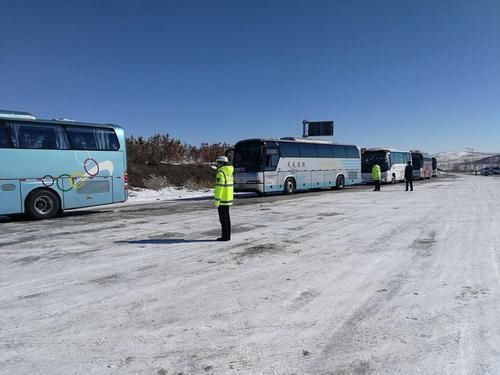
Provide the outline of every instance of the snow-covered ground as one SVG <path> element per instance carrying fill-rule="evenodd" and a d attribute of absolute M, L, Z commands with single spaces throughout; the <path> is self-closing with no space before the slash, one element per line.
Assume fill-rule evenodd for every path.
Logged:
<path fill-rule="evenodd" d="M 148 202 L 152 201 L 167 200 L 185 199 L 207 197 L 213 196 L 213 189 L 204 189 L 194 190 L 185 188 L 171 187 L 167 187 L 160 190 L 155 190 L 134 188 L 129 191 L 129 199 L 126 204 L 134 204 Z"/>
<path fill-rule="evenodd" d="M 381 193 L 363 189 L 304 194 L 284 199 L 266 198 L 244 199 L 232 208 L 233 241 L 224 243 L 212 241 L 219 233 L 217 214 L 209 201 L 170 201 L 89 212 L 44 222 L 2 222 L 0 226 L 0 374 L 352 374 L 381 373 L 396 374 L 500 374 L 500 233 L 500 178 L 461 176 L 417 183 L 414 193 L 402 191 L 403 185 L 383 185 Z"/>

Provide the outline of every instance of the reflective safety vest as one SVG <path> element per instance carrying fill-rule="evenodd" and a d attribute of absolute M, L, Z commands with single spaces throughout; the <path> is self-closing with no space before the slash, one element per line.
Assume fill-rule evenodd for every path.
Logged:
<path fill-rule="evenodd" d="M 374 164 L 376 165 L 373 165 L 371 175 L 372 173 L 372 180 L 381 180 L 381 169 L 379 165 L 378 164 Z"/>
<path fill-rule="evenodd" d="M 234 169 L 233 166 L 221 166 L 217 171 L 215 188 L 214 197 L 214 203 L 217 208 L 220 205 L 229 206 L 233 204 L 234 189 L 233 186 L 233 173 Z"/>

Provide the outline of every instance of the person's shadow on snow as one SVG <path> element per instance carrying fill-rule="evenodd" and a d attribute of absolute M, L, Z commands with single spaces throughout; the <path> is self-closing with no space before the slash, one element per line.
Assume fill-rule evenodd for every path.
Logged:
<path fill-rule="evenodd" d="M 218 242 L 214 239 L 215 240 L 209 239 L 202 239 L 196 240 L 198 239 L 190 240 L 174 238 L 170 238 L 168 239 L 154 239 L 136 240 L 120 241 L 116 241 L 113 243 L 122 244 L 169 244 L 192 243 L 214 242 Z"/>

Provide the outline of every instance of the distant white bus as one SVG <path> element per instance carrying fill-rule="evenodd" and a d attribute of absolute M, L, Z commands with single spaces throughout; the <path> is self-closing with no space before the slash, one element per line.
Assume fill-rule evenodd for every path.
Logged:
<path fill-rule="evenodd" d="M 406 163 L 411 160 L 411 154 L 407 151 L 399 151 L 387 148 L 370 148 L 363 153 L 361 158 L 362 162 L 362 176 L 363 182 L 368 183 L 372 181 L 371 173 L 373 165 L 377 164 L 381 167 L 382 177 L 381 182 L 392 183 L 405 180 L 404 179 Z"/>
<path fill-rule="evenodd" d="M 354 145 L 342 145 L 324 141 L 310 140 L 299 138 L 283 138 L 279 139 L 250 139 L 239 141 L 234 148 L 234 187 L 237 192 L 247 191 L 262 194 L 270 192 L 282 192 L 289 195 L 296 191 L 320 188 L 334 188 L 341 189 L 346 185 L 361 183 L 361 170 L 360 153 L 358 147 Z"/>
<path fill-rule="evenodd" d="M 427 179 L 431 178 L 432 172 L 432 156 L 426 153 L 416 150 L 412 150 L 411 153 L 413 169 L 413 174 L 414 178 L 421 179 Z"/>

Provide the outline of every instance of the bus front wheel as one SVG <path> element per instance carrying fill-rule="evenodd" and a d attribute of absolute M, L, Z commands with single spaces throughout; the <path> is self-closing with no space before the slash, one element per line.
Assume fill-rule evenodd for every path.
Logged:
<path fill-rule="evenodd" d="M 336 189 L 338 190 L 342 190 L 344 188 L 345 184 L 344 176 L 341 175 L 337 177 L 336 184 Z"/>
<path fill-rule="evenodd" d="M 286 195 L 293 194 L 295 191 L 295 181 L 291 178 L 287 178 L 284 185 L 284 191 Z"/>
<path fill-rule="evenodd" d="M 60 208 L 60 202 L 56 194 L 49 190 L 44 189 L 40 190 L 37 190 L 31 193 L 26 201 L 26 212 L 31 218 L 36 219 L 49 219 L 54 217 L 59 214 Z"/>

